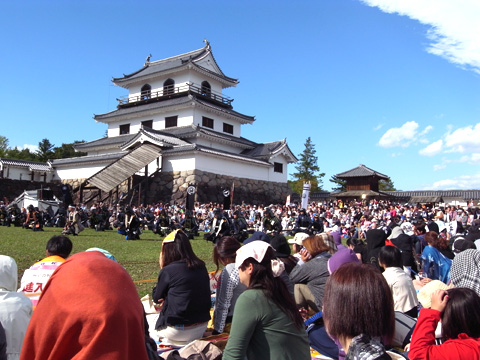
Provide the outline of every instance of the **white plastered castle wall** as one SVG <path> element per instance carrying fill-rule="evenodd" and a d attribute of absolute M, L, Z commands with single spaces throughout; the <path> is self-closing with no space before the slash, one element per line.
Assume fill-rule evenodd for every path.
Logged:
<path fill-rule="evenodd" d="M 171 155 L 164 157 L 163 164 L 163 171 L 185 171 L 195 169 L 208 172 L 229 176 L 241 178 L 246 178 L 258 180 L 280 182 L 284 181 L 280 176 L 273 172 L 273 167 L 266 166 L 261 164 L 254 164 L 227 158 L 223 158 L 207 154 L 197 153 L 187 157 L 184 155 Z"/>
<path fill-rule="evenodd" d="M 2 170 L 3 170 L 3 177 L 13 180 L 30 180 L 42 182 L 49 182 L 53 180 L 55 175 L 53 172 L 42 172 L 34 171 L 32 180 L 32 172 L 28 168 L 24 167 L 20 167 L 9 165 L 5 165 Z"/>
<path fill-rule="evenodd" d="M 192 84 L 196 86 L 200 87 L 202 82 L 206 81 L 210 84 L 212 92 L 221 93 L 222 91 L 222 87 L 220 83 L 212 78 L 207 77 L 200 74 L 195 71 L 184 71 L 153 79 L 147 80 L 142 83 L 136 84 L 129 87 L 129 98 L 135 98 L 140 96 L 142 87 L 147 84 L 151 86 L 151 93 L 154 94 L 159 91 L 161 95 L 163 91 L 164 82 L 169 79 L 172 79 L 174 82 L 174 87 L 182 87 L 188 84 Z"/>
<path fill-rule="evenodd" d="M 112 162 L 99 163 L 88 165 L 78 165 L 75 167 L 66 167 L 64 168 L 60 167 L 56 167 L 55 171 L 56 177 L 62 180 L 75 179 L 85 179 L 90 177 L 107 166 Z"/>

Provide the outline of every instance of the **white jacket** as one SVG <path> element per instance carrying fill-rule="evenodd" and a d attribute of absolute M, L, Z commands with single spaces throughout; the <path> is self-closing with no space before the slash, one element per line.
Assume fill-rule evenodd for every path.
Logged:
<path fill-rule="evenodd" d="M 19 359 L 21 349 L 25 335 L 32 313 L 32 303 L 25 295 L 16 292 L 18 276 L 17 265 L 14 259 L 8 256 L 0 255 L 0 321 L 6 333 L 7 349 L 7 356 L 8 360 L 14 360 Z"/>
<path fill-rule="evenodd" d="M 415 288 L 414 288 L 412 280 L 405 272 L 402 268 L 396 267 L 387 267 L 383 273 L 383 275 L 387 282 L 392 292 L 394 303 L 394 307 L 395 311 L 399 311 L 403 313 L 408 311 L 412 309 L 418 305 L 418 300 Z"/>

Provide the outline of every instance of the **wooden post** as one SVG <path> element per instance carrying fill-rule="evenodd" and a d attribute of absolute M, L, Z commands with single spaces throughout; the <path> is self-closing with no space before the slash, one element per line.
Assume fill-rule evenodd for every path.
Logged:
<path fill-rule="evenodd" d="M 149 188 L 148 168 L 148 165 L 146 165 L 145 168 L 145 188 L 143 196 L 143 203 L 145 207 L 147 204 L 147 199 Z"/>
<path fill-rule="evenodd" d="M 79 199 L 79 203 L 83 203 L 83 184 L 82 182 L 79 186 L 79 192 L 80 194 Z"/>
<path fill-rule="evenodd" d="M 138 191 L 137 206 L 139 206 L 141 202 L 142 185 L 142 184 L 141 182 L 138 186 Z"/>

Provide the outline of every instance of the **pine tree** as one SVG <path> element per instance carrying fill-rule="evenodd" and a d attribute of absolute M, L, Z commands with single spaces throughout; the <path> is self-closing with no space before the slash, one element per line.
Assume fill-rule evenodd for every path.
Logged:
<path fill-rule="evenodd" d="M 38 158 L 38 160 L 42 162 L 46 162 L 48 159 L 52 158 L 53 154 L 54 145 L 50 143 L 49 139 L 44 138 L 38 145 L 39 149 L 35 152 L 35 154 Z"/>
<path fill-rule="evenodd" d="M 316 155 L 316 151 L 310 137 L 307 137 L 305 144 L 305 150 L 298 156 L 299 160 L 295 167 L 296 171 L 295 173 L 290 175 L 295 179 L 289 182 L 292 191 L 301 194 L 303 189 L 303 183 L 307 181 L 311 183 L 311 192 L 321 191 L 323 182 L 322 178 L 325 176 L 325 173 L 319 173 L 320 169 L 317 163 L 318 159 Z"/>
<path fill-rule="evenodd" d="M 379 191 L 396 191 L 396 189 L 392 180 L 390 178 L 387 180 L 383 180 L 383 179 L 379 181 Z"/>
<path fill-rule="evenodd" d="M 346 191 L 347 188 L 346 187 L 347 183 L 346 180 L 343 180 L 338 178 L 334 175 L 328 180 L 336 185 L 337 186 L 332 186 L 332 191 L 337 192 L 341 192 Z"/>
<path fill-rule="evenodd" d="M 6 157 L 9 148 L 8 143 L 9 145 L 9 140 L 4 136 L 0 136 L 0 157 Z"/>

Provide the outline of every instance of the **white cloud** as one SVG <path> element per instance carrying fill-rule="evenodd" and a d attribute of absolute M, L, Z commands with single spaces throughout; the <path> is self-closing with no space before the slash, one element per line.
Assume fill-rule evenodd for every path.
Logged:
<path fill-rule="evenodd" d="M 379 141 L 378 145 L 385 148 L 396 147 L 401 147 L 405 148 L 409 146 L 415 139 L 417 131 L 419 125 L 414 121 L 409 121 L 404 124 L 399 128 L 391 128 L 385 132 Z"/>
<path fill-rule="evenodd" d="M 366 4 L 373 7 L 377 7 L 383 11 L 389 13 L 396 13 L 407 16 L 431 27 L 426 35 L 431 41 L 427 49 L 428 52 L 442 57 L 453 63 L 467 68 L 471 68 L 478 73 L 480 73 L 480 43 L 477 38 L 480 33 L 480 1 L 476 0 L 463 0 L 459 1 L 445 0 L 361 0 Z"/>
<path fill-rule="evenodd" d="M 460 159 L 455 160 L 451 160 L 451 162 L 464 163 L 475 164 L 479 164 L 480 162 L 480 154 L 478 153 L 471 153 L 473 154 L 464 155 L 459 158 Z"/>
<path fill-rule="evenodd" d="M 437 141 L 432 143 L 423 149 L 422 148 L 419 152 L 420 155 L 427 156 L 432 156 L 436 155 L 440 153 L 443 147 L 443 142 L 441 139 Z"/>
<path fill-rule="evenodd" d="M 38 145 L 25 144 L 22 146 L 12 146 L 12 148 L 18 148 L 18 150 L 29 149 L 31 153 L 32 152 L 35 152 L 39 150 Z"/>
<path fill-rule="evenodd" d="M 465 190 L 472 189 L 476 189 L 480 188 L 480 173 L 475 175 L 471 175 L 455 177 L 451 179 L 446 179 L 435 182 L 428 188 L 432 190 L 437 190 L 460 189 Z"/>
<path fill-rule="evenodd" d="M 381 129 L 384 125 L 385 124 L 378 124 L 377 126 L 372 129 L 375 131 L 377 131 Z"/>
<path fill-rule="evenodd" d="M 448 152 L 469 153 L 480 153 L 480 123 L 478 123 L 474 126 L 469 126 L 462 128 L 460 128 L 452 132 L 449 132 L 445 137 L 445 144 L 448 148 Z"/>
<path fill-rule="evenodd" d="M 474 153 L 472 154 L 471 155 L 471 160 L 469 160 L 473 163 L 480 163 L 480 153 Z"/>
<path fill-rule="evenodd" d="M 433 130 L 433 126 L 429 125 L 420 133 L 418 134 L 421 136 L 425 135 L 432 130 Z"/>
<path fill-rule="evenodd" d="M 39 150 L 38 146 L 37 145 L 25 144 L 23 146 L 24 149 L 28 148 L 30 151 L 34 152 Z"/>
<path fill-rule="evenodd" d="M 433 170 L 436 171 L 441 170 L 446 168 L 446 165 L 444 164 L 440 164 L 442 165 L 435 165 L 433 166 Z"/>

